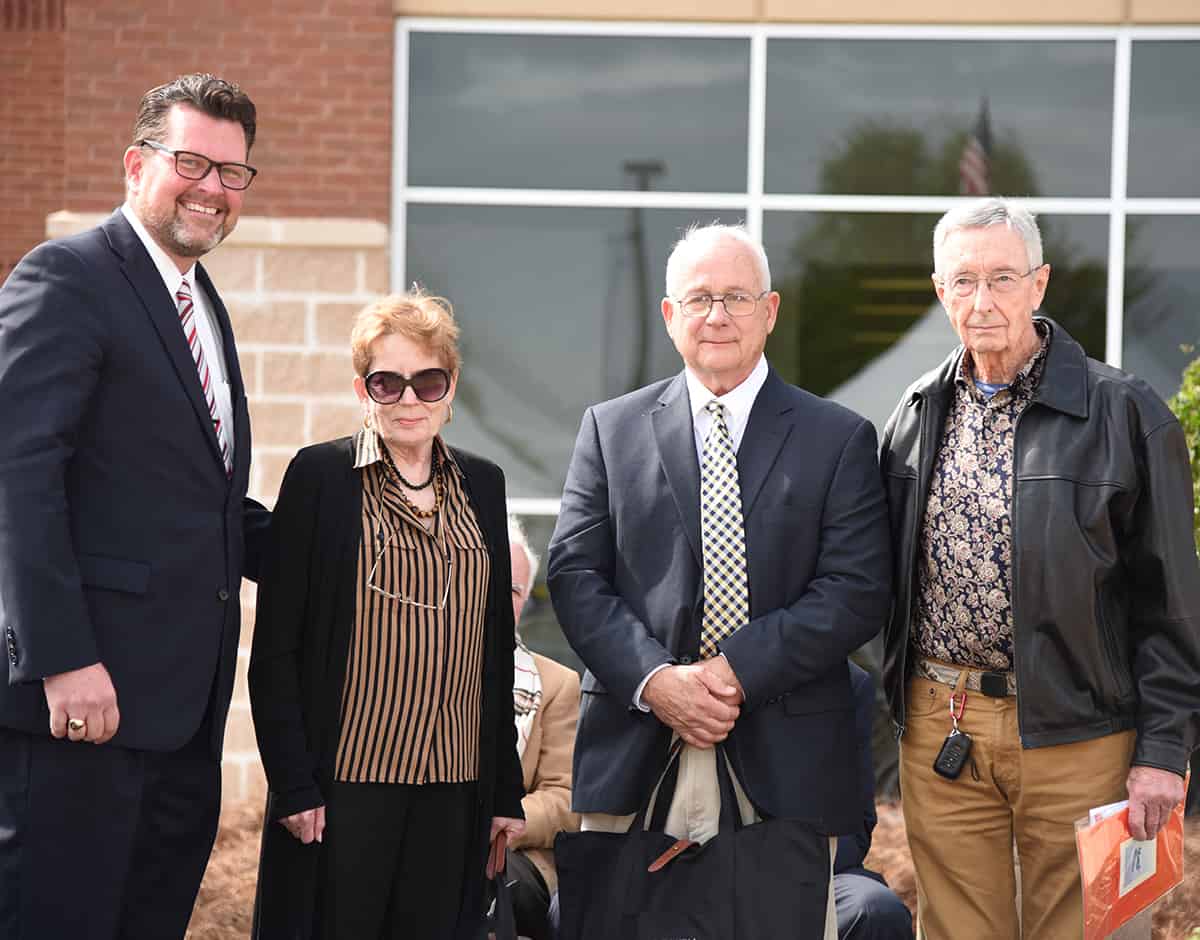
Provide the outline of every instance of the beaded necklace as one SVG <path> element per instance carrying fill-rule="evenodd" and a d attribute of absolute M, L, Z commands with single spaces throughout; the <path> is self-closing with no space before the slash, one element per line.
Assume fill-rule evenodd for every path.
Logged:
<path fill-rule="evenodd" d="M 429 479 L 419 486 L 413 486 L 400 474 L 388 449 L 385 445 L 381 448 L 387 473 L 399 484 L 396 489 L 404 505 L 420 519 L 430 519 L 436 516 L 442 505 L 445 492 L 445 484 L 436 450 L 434 451 Z M 435 499 L 433 507 L 427 510 L 419 508 L 408 497 L 403 488 L 407 487 L 414 490 L 421 490 L 433 483 Z"/>

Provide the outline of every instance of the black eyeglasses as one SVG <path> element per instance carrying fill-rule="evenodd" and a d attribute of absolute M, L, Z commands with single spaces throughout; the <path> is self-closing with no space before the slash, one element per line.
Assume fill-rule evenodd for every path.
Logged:
<path fill-rule="evenodd" d="M 258 172 L 254 167 L 242 163 L 228 162 L 216 162 L 201 154 L 183 150 L 174 150 L 152 140 L 142 139 L 136 142 L 140 146 L 144 146 L 174 157 L 175 172 L 181 177 L 189 180 L 198 181 L 203 179 L 215 168 L 221 183 L 224 187 L 233 190 L 246 190 Z"/>
<path fill-rule="evenodd" d="M 429 368 L 417 372 L 409 377 L 390 371 L 380 370 L 369 373 L 364 379 L 367 392 L 371 399 L 380 404 L 392 404 L 398 402 L 403 396 L 406 390 L 411 386 L 418 400 L 428 403 L 440 401 L 448 394 L 450 386 L 450 375 L 446 370 L 439 368 Z"/>

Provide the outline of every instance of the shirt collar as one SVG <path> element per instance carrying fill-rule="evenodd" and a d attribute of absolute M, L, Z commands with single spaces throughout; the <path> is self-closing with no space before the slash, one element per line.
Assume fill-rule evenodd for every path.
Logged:
<path fill-rule="evenodd" d="M 711 401 L 715 400 L 724 405 L 730 419 L 735 420 L 748 416 L 757 396 L 768 376 L 768 366 L 764 355 L 760 354 L 760 358 L 749 376 L 733 389 L 722 396 L 715 396 L 689 368 L 685 367 L 685 376 L 689 395 L 691 412 L 694 421 Z"/>
<path fill-rule="evenodd" d="M 383 461 L 383 444 L 377 432 L 371 428 L 362 428 L 353 437 L 354 469 L 359 469 Z M 433 447 L 441 463 L 454 469 L 455 473 L 461 473 L 452 453 L 439 436 L 434 438 Z"/>
<path fill-rule="evenodd" d="M 186 273 L 181 273 L 177 266 L 149 233 L 127 203 L 121 206 L 121 211 L 145 247 L 172 297 L 176 295 L 183 280 L 187 278 L 194 291 L 196 266 L 194 262 Z"/>
<path fill-rule="evenodd" d="M 1034 328 L 1040 339 L 1038 348 L 1019 370 L 1007 389 L 1012 392 L 1034 387 L 1041 375 L 1050 340 L 1050 327 L 1044 320 L 1034 320 Z M 970 353 L 963 353 L 955 380 L 960 387 L 966 387 L 976 391 L 970 370 L 972 363 Z"/>

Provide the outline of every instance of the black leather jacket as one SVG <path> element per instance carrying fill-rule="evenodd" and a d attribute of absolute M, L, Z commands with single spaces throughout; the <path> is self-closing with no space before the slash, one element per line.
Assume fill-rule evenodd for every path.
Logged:
<path fill-rule="evenodd" d="M 1052 331 L 1047 363 L 1033 400 L 1016 424 L 1012 504 L 1014 656 L 1020 736 L 1025 748 L 1077 742 L 1128 729 L 1138 730 L 1133 763 L 1184 773 L 1190 753 L 1200 739 L 1200 575 L 1192 528 L 1192 488 L 1188 453 L 1182 428 L 1163 402 L 1144 381 L 1092 359 L 1060 326 L 1046 319 Z M 883 432 L 881 460 L 893 534 L 896 599 L 885 635 L 884 683 L 899 735 L 905 725 L 905 681 L 911 670 L 910 626 L 919 550 L 918 541 L 934 465 L 963 350 L 960 346 L 938 367 L 907 389 Z"/>

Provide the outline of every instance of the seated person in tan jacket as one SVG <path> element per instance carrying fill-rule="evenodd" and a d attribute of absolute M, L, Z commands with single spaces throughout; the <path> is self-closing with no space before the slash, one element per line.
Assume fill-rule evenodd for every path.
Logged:
<path fill-rule="evenodd" d="M 570 811 L 573 751 L 580 700 L 580 678 L 574 671 L 525 647 L 518 629 L 514 660 L 514 714 L 526 796 L 521 800 L 527 824 L 523 835 L 510 844 L 506 870 L 509 881 L 515 881 L 512 892 L 518 934 L 534 940 L 549 940 L 553 935 L 547 917 L 550 900 L 557 888 L 553 851 L 554 837 L 560 831 L 577 831 L 580 818 Z M 512 563 L 512 598 L 515 622 L 519 625 L 521 612 L 534 583 L 539 561 L 516 518 L 509 517 L 509 532 Z"/>

